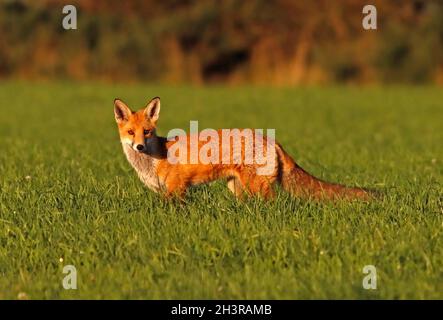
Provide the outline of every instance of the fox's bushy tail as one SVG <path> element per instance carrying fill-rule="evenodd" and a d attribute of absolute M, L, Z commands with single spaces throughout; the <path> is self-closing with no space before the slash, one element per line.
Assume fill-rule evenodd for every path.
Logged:
<path fill-rule="evenodd" d="M 281 184 L 284 190 L 298 197 L 304 197 L 318 199 L 329 199 L 333 200 L 338 199 L 351 199 L 370 200 L 374 198 L 374 197 L 371 191 L 362 188 L 354 187 L 349 187 L 334 183 L 330 183 L 317 178 L 307 172 L 302 168 L 296 164 L 294 160 L 278 145 L 277 150 L 278 158 L 281 166 L 280 179 Z"/>

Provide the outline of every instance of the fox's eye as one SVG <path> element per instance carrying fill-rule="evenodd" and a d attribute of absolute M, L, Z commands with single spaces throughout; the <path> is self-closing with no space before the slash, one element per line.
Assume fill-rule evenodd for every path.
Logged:
<path fill-rule="evenodd" d="M 150 134 L 151 131 L 150 130 L 146 130 L 145 128 L 144 133 L 146 135 Z"/>
<path fill-rule="evenodd" d="M 134 135 L 134 131 L 132 130 L 128 130 L 128 134 L 130 135 Z"/>

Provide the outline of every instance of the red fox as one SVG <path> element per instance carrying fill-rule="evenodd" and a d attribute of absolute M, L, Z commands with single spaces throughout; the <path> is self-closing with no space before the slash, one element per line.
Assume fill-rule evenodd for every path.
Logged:
<path fill-rule="evenodd" d="M 123 150 L 129 162 L 134 168 L 142 182 L 153 191 L 162 193 L 168 197 L 174 197 L 183 198 L 187 189 L 192 186 L 209 182 L 220 179 L 226 179 L 228 187 L 238 199 L 244 196 L 258 195 L 268 199 L 272 198 L 275 194 L 274 185 L 278 183 L 285 190 L 298 197 L 305 197 L 317 199 L 357 199 L 368 200 L 372 198 L 372 194 L 367 190 L 360 188 L 347 187 L 339 184 L 325 182 L 309 174 L 299 166 L 295 162 L 283 149 L 277 142 L 272 149 L 268 147 L 265 151 L 268 156 L 273 151 L 272 156 L 274 161 L 270 171 L 265 174 L 258 174 L 257 169 L 263 166 L 256 163 L 246 163 L 245 158 L 248 152 L 254 154 L 258 153 L 257 139 L 249 147 L 244 139 L 241 141 L 239 150 L 229 147 L 230 156 L 227 160 L 232 161 L 215 161 L 209 162 L 198 159 L 196 163 L 189 163 L 192 137 L 188 135 L 184 135 L 184 143 L 187 154 L 181 161 L 170 161 L 171 150 L 176 150 L 177 136 L 173 139 L 157 136 L 156 130 L 160 109 L 160 98 L 156 97 L 149 102 L 146 107 L 134 113 L 121 99 L 115 99 L 114 104 L 115 119 L 117 123 Z M 213 159 L 220 160 L 220 154 L 226 150 L 222 143 L 218 143 L 216 148 L 211 150 Z M 222 130 L 217 130 L 215 138 L 221 138 Z M 198 139 L 198 147 L 203 148 L 203 142 Z M 263 141 L 269 142 L 269 137 L 263 137 Z"/>

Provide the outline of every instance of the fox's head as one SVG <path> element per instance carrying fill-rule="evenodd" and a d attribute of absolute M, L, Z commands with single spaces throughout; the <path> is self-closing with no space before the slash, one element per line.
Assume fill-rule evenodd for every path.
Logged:
<path fill-rule="evenodd" d="M 132 147 L 135 151 L 142 152 L 146 152 L 148 148 L 149 143 L 154 141 L 156 138 L 156 127 L 159 116 L 160 108 L 160 98 L 156 97 L 151 100 L 146 107 L 134 113 L 124 102 L 119 99 L 114 99 L 114 112 L 119 131 L 121 142 Z"/>

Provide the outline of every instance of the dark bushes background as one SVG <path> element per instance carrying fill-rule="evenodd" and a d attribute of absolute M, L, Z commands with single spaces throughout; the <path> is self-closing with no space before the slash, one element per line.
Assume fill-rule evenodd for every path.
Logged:
<path fill-rule="evenodd" d="M 361 25 L 363 7 L 368 1 L 352 0 L 333 1 L 247 0 L 203 1 L 181 0 L 138 0 L 126 1 L 108 0 L 36 1 L 2 0 L 0 4 L 0 77 L 43 79 L 93 79 L 119 81 L 148 81 L 178 83 L 258 83 L 290 85 L 341 82 L 370 83 L 443 83 L 443 1 L 386 0 L 373 2 L 378 10 L 378 31 L 364 31 Z M 78 29 L 65 31 L 62 27 L 62 7 L 67 4 L 74 4 L 78 10 Z"/>

